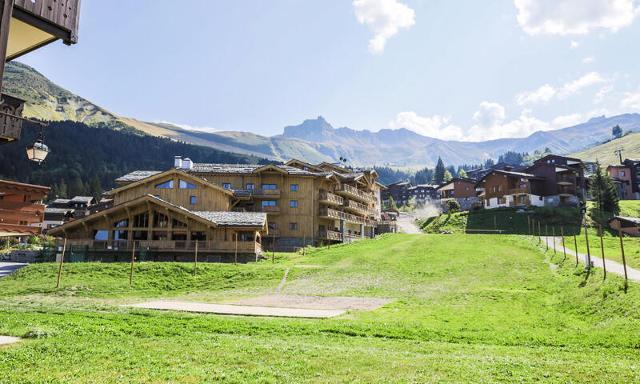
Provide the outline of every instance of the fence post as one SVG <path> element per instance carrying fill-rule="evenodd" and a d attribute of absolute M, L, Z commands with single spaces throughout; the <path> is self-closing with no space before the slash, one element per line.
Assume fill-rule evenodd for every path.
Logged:
<path fill-rule="evenodd" d="M 549 248 L 548 230 L 548 225 L 549 224 L 545 223 L 545 236 L 546 250 L 550 249 Z"/>
<path fill-rule="evenodd" d="M 577 267 L 579 262 L 578 257 L 578 253 L 577 238 L 575 234 L 573 236 L 574 240 L 575 254 L 576 263 L 576 267 Z"/>
<path fill-rule="evenodd" d="M 303 244 L 302 253 L 303 257 L 305 255 L 306 243 L 306 232 L 303 236 Z"/>
<path fill-rule="evenodd" d="M 554 253 L 554 257 L 557 253 L 556 250 L 555 233 L 555 226 L 552 226 L 552 242 Z"/>
<path fill-rule="evenodd" d="M 542 243 L 541 242 L 541 225 L 539 219 L 538 221 L 538 244 Z"/>
<path fill-rule="evenodd" d="M 132 286 L 132 282 L 134 266 L 135 256 L 135 239 L 132 243 L 131 263 L 130 269 L 130 273 L 129 280 L 130 286 Z"/>
<path fill-rule="evenodd" d="M 57 278 L 56 288 L 59 288 L 61 278 L 62 268 L 63 270 L 64 257 L 66 249 L 66 244 L 67 240 L 65 236 L 63 244 L 63 248 L 61 258 L 60 260 L 58 273 Z"/>
<path fill-rule="evenodd" d="M 234 264 L 237 264 L 238 260 L 238 234 L 236 231 L 235 236 L 235 249 L 234 260 Z"/>
<path fill-rule="evenodd" d="M 620 223 L 620 226 L 618 230 L 620 239 L 620 243 L 622 259 L 623 263 L 624 272 L 624 276 L 625 280 L 624 284 L 625 294 L 628 288 L 628 278 L 627 274 L 626 261 L 624 249 L 623 240 L 622 226 Z"/>
<path fill-rule="evenodd" d="M 564 259 L 563 257 L 563 262 L 565 261 L 567 257 L 566 252 L 565 242 L 563 226 L 561 226 L 561 236 L 563 249 Z"/>
<path fill-rule="evenodd" d="M 600 242 L 601 248 L 601 254 L 603 266 L 604 273 L 603 280 L 606 280 L 607 271 L 606 268 L 605 254 L 603 240 L 603 232 L 602 225 L 599 225 Z"/>
<path fill-rule="evenodd" d="M 587 253 L 585 261 L 586 263 L 586 270 L 590 272 L 591 266 L 591 259 L 589 243 L 588 236 L 588 229 L 586 221 L 584 222 L 585 236 L 587 251 Z"/>
<path fill-rule="evenodd" d="M 494 215 L 494 229 L 497 230 L 497 218 L 495 214 Z"/>
<path fill-rule="evenodd" d="M 528 232 L 527 232 L 530 236 L 531 234 L 531 224 L 530 217 L 528 214 L 527 216 Z"/>
<path fill-rule="evenodd" d="M 198 253 L 198 245 L 199 241 L 197 239 L 195 243 L 194 261 L 194 272 L 193 270 L 194 277 L 197 273 Z"/>

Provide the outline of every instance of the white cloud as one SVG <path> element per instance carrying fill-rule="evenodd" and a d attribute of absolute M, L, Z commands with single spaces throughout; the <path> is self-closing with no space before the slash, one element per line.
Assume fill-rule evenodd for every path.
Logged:
<path fill-rule="evenodd" d="M 450 123 L 451 118 L 438 115 L 430 116 L 421 116 L 412 111 L 398 113 L 394 120 L 389 123 L 389 127 L 393 129 L 405 128 L 413 131 L 419 134 L 435 138 L 447 140 L 459 140 L 463 138 L 463 133 L 461 128 Z"/>
<path fill-rule="evenodd" d="M 598 29 L 605 29 L 614 32 L 631 24 L 638 13 L 634 6 L 634 0 L 513 0 L 518 12 L 517 21 L 526 33 L 530 35 L 583 35 Z"/>
<path fill-rule="evenodd" d="M 582 63 L 585 64 L 589 64 L 594 62 L 596 60 L 592 57 L 585 57 L 582 59 Z"/>
<path fill-rule="evenodd" d="M 621 102 L 621 108 L 626 111 L 633 110 L 640 110 L 640 92 L 635 93 L 629 92 L 627 92 Z"/>
<path fill-rule="evenodd" d="M 578 48 L 579 44 L 580 43 L 574 40 L 573 39 L 570 43 L 570 47 L 571 49 L 575 49 Z"/>
<path fill-rule="evenodd" d="M 551 121 L 551 125 L 556 129 L 574 126 L 584 122 L 584 119 L 581 113 L 573 113 L 573 114 L 558 116 Z"/>
<path fill-rule="evenodd" d="M 595 85 L 607 82 L 607 80 L 597 72 L 590 72 L 577 79 L 568 82 L 557 88 L 549 84 L 546 84 L 533 91 L 523 92 L 517 95 L 516 96 L 516 103 L 521 106 L 535 104 L 545 103 L 555 98 L 562 100 L 580 92 L 585 88 Z"/>
<path fill-rule="evenodd" d="M 356 17 L 359 23 L 367 25 L 374 35 L 369 42 L 369 51 L 375 54 L 379 54 L 383 52 L 388 39 L 398 33 L 400 29 L 407 29 L 411 27 L 415 24 L 415 11 L 406 5 L 401 3 L 396 0 L 354 0 L 353 3 Z"/>
<path fill-rule="evenodd" d="M 502 138 L 525 137 L 537 131 L 553 129 L 550 124 L 534 117 L 530 110 L 524 109 L 518 118 L 510 121 L 506 121 L 506 112 L 504 107 L 498 103 L 485 101 L 480 104 L 478 111 L 474 113 L 473 118 L 476 124 L 472 126 L 466 136 L 466 140 L 473 141 L 490 140 Z"/>
<path fill-rule="evenodd" d="M 516 96 L 516 101 L 518 105 L 525 105 L 530 104 L 545 103 L 552 99 L 557 93 L 556 89 L 552 85 L 546 84 L 531 92 L 525 92 L 521 93 Z"/>
<path fill-rule="evenodd" d="M 609 84 L 601 88 L 596 94 L 593 101 L 596 104 L 600 103 L 604 100 L 606 96 L 612 92 L 614 88 L 613 85 Z"/>

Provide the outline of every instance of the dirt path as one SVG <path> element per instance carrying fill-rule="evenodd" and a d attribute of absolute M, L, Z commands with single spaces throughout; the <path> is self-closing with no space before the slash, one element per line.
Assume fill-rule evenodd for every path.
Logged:
<path fill-rule="evenodd" d="M 406 213 L 400 213 L 397 220 L 398 231 L 403 233 L 412 234 L 421 234 L 423 233 L 415 222 L 416 218 L 414 215 Z"/>
<path fill-rule="evenodd" d="M 15 337 L 5 336 L 1 336 L 0 334 L 0 346 L 5 345 L 7 345 L 19 342 L 20 340 L 19 338 Z"/>
<path fill-rule="evenodd" d="M 620 276 L 624 276 L 624 268 L 623 264 L 616 261 L 605 258 L 605 261 L 607 273 L 612 273 Z M 563 251 L 561 239 L 557 237 L 548 237 L 551 250 L 555 247 L 556 251 L 562 253 Z M 640 282 L 640 270 L 635 269 L 627 266 L 627 275 L 629 280 L 637 282 Z M 591 254 L 591 261 L 595 267 L 603 268 L 603 261 L 601 257 Z M 578 258 L 581 263 L 586 265 L 586 255 L 578 252 Z M 566 248 L 567 255 L 574 257 L 576 256 L 576 252 L 568 248 Z M 548 238 L 542 237 L 542 243 L 546 242 Z"/>

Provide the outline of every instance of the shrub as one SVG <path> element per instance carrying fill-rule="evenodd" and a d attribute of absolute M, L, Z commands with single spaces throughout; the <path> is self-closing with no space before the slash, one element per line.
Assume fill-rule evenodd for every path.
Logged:
<path fill-rule="evenodd" d="M 459 203 L 456 200 L 452 199 L 446 202 L 447 211 L 450 213 L 452 213 L 459 212 L 461 208 Z"/>

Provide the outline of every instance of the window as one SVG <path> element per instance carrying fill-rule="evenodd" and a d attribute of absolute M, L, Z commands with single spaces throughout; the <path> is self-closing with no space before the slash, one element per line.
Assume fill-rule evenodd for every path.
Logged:
<path fill-rule="evenodd" d="M 277 201 L 275 200 L 263 200 L 261 204 L 263 208 L 264 207 L 276 207 L 277 205 Z"/>
<path fill-rule="evenodd" d="M 114 224 L 114 227 L 120 228 L 124 227 L 128 227 L 129 223 L 128 219 L 124 219 L 119 221 Z"/>
<path fill-rule="evenodd" d="M 173 228 L 183 228 L 187 227 L 187 224 L 183 222 L 176 219 L 172 219 L 172 224 Z"/>
<path fill-rule="evenodd" d="M 193 205 L 197 204 L 197 197 L 192 195 L 191 197 L 190 195 L 190 204 Z"/>
<path fill-rule="evenodd" d="M 196 185 L 190 182 L 183 180 L 179 180 L 179 188 L 182 189 L 196 189 Z"/>
<path fill-rule="evenodd" d="M 191 240 L 198 241 L 206 241 L 206 234 L 207 233 L 198 231 L 199 232 L 191 232 Z"/>
<path fill-rule="evenodd" d="M 154 215 L 153 227 L 158 228 L 167 228 L 169 223 L 169 217 L 159 212 L 155 212 Z"/>
<path fill-rule="evenodd" d="M 108 231 L 106 230 L 95 230 L 94 233 L 94 240 L 103 241 L 108 240 Z"/>
<path fill-rule="evenodd" d="M 299 190 L 299 185 L 297 184 L 291 184 L 290 186 L 290 190 L 291 192 L 295 192 Z"/>
<path fill-rule="evenodd" d="M 273 222 L 268 222 L 268 227 L 269 231 L 272 231 L 277 230 L 278 226 L 277 227 L 277 223 Z"/>
<path fill-rule="evenodd" d="M 231 183 L 223 183 L 222 185 L 224 189 L 231 189 L 232 187 Z"/>
<path fill-rule="evenodd" d="M 293 231 L 297 231 L 299 228 L 298 223 L 296 222 L 293 222 L 289 223 L 289 230 Z"/>
<path fill-rule="evenodd" d="M 156 189 L 172 189 L 173 187 L 173 180 L 170 180 L 166 181 L 156 185 L 155 186 Z"/>
<path fill-rule="evenodd" d="M 149 213 L 145 212 L 134 216 L 133 227 L 139 228 L 142 227 L 147 227 L 148 225 L 148 214 Z"/>
<path fill-rule="evenodd" d="M 298 206 L 298 200 L 290 200 L 289 203 L 289 207 L 292 208 L 297 208 Z"/>
<path fill-rule="evenodd" d="M 620 171 L 619 173 L 620 177 L 624 177 L 625 175 L 625 171 Z"/>
<path fill-rule="evenodd" d="M 128 238 L 128 231 L 124 230 L 117 230 L 113 231 L 113 239 L 116 240 L 127 240 Z"/>
<path fill-rule="evenodd" d="M 262 184 L 262 189 L 265 190 L 277 190 L 278 188 L 277 184 Z"/>
<path fill-rule="evenodd" d="M 254 190 L 255 188 L 255 184 L 253 183 L 247 183 L 246 185 L 246 189 L 249 190 Z"/>

